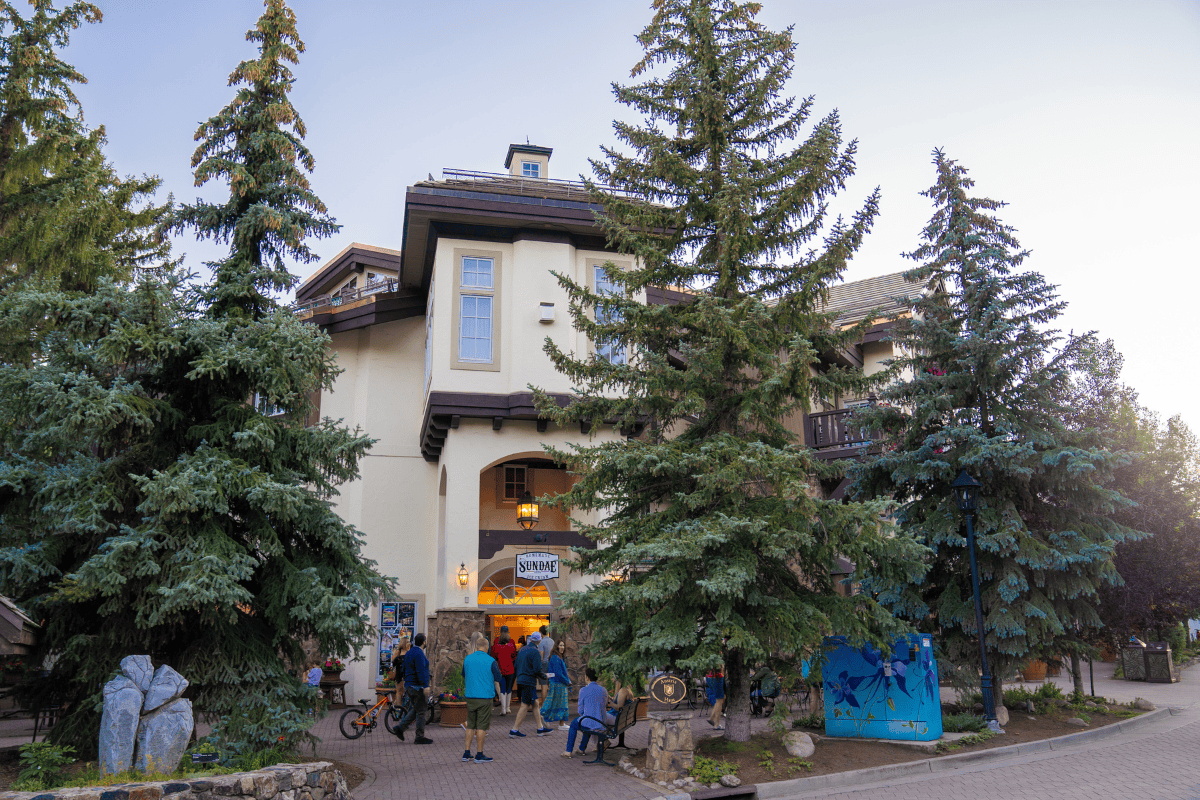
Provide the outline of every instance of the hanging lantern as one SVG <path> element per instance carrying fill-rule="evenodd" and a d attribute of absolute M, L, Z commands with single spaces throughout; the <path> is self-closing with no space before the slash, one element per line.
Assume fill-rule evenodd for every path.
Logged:
<path fill-rule="evenodd" d="M 977 509 L 977 502 L 978 492 L 981 487 L 980 483 L 963 470 L 951 485 L 955 495 L 955 500 L 961 512 L 972 513 Z"/>
<path fill-rule="evenodd" d="M 465 562 L 462 562 L 458 571 L 457 576 L 460 587 L 467 587 L 469 580 L 469 574 L 465 566 Z"/>
<path fill-rule="evenodd" d="M 537 525 L 539 517 L 539 505 L 534 499 L 527 490 L 517 507 L 517 520 L 523 529 L 530 530 Z"/>

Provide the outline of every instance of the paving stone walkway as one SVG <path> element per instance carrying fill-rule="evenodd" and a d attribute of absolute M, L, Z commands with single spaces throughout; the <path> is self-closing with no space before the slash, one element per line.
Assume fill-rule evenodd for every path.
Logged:
<path fill-rule="evenodd" d="M 557 730 L 545 737 L 534 736 L 534 723 L 528 718 L 524 724 L 525 739 L 509 739 L 507 732 L 515 716 L 494 717 L 485 746 L 487 754 L 495 759 L 491 764 L 462 763 L 463 730 L 432 725 L 425 730 L 433 745 L 414 746 L 411 728 L 406 742 L 401 743 L 381 726 L 357 740 L 346 740 L 337 729 L 337 718 L 343 713 L 336 710 L 311 729 L 323 739 L 317 750 L 319 757 L 348 761 L 368 769 L 373 774 L 351 794 L 357 800 L 627 800 L 659 797 L 665 789 L 633 778 L 618 769 L 601 765 L 586 766 L 581 762 L 594 758 L 594 744 L 590 745 L 587 757 L 562 758 L 567 732 Z M 644 748 L 648 745 L 648 723 L 640 722 L 625 735 L 629 747 Z M 706 711 L 697 711 L 692 723 L 696 737 L 716 735 L 705 720 Z M 766 730 L 767 720 L 753 720 L 753 731 Z M 624 751 L 605 752 L 608 760 L 616 761 Z"/>

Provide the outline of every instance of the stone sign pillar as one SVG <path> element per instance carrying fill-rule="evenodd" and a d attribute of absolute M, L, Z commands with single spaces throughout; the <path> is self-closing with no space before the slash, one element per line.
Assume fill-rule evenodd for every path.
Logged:
<path fill-rule="evenodd" d="M 650 727 L 647 757 L 647 779 L 652 782 L 670 782 L 684 776 L 692 768 L 694 761 L 694 746 L 691 728 L 692 711 L 660 711 L 647 714 Z"/>

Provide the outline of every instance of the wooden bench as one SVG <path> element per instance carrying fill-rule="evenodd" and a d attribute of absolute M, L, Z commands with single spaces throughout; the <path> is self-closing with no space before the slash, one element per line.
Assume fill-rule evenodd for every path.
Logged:
<path fill-rule="evenodd" d="M 619 738 L 623 739 L 623 734 L 636 724 L 638 704 L 637 700 L 630 700 L 618 711 L 614 723 L 610 724 L 605 720 L 601 720 L 591 716 L 584 716 L 580 718 L 580 730 L 597 738 L 596 756 L 594 760 L 582 762 L 586 764 L 593 764 L 600 763 L 610 766 L 615 766 L 615 762 L 608 762 L 603 760 L 606 741 Z M 600 725 L 599 730 L 583 726 L 583 720 L 592 720 Z"/>

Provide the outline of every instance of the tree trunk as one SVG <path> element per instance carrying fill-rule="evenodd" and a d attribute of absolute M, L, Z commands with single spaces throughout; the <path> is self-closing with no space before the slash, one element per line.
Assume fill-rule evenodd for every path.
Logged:
<path fill-rule="evenodd" d="M 993 688 L 992 692 L 993 696 L 993 708 L 997 708 L 1004 705 L 1003 696 L 1003 682 L 1000 676 L 997 668 L 999 665 L 999 658 L 994 661 L 990 661 L 989 666 L 991 667 Z"/>
<path fill-rule="evenodd" d="M 730 741 L 744 742 L 749 740 L 751 733 L 750 670 L 740 650 L 734 650 L 728 656 L 726 662 L 726 702 L 725 738 Z"/>
<path fill-rule="evenodd" d="M 1074 687 L 1074 691 L 1081 696 L 1085 695 L 1083 679 L 1081 668 L 1081 660 L 1079 654 L 1074 652 L 1071 655 L 1071 671 Z"/>

